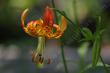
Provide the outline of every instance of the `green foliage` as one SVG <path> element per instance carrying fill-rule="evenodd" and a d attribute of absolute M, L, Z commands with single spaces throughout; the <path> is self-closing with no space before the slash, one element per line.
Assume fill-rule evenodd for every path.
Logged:
<path fill-rule="evenodd" d="M 92 66 L 95 67 L 96 67 L 97 63 L 99 59 L 101 47 L 101 43 L 100 45 L 101 41 L 100 37 L 101 38 L 99 35 L 97 35 L 93 43 L 92 54 Z"/>
<path fill-rule="evenodd" d="M 99 15 L 98 20 L 96 27 L 97 25 L 96 30 L 93 35 L 91 31 L 92 30 L 90 30 L 87 28 L 82 28 L 81 31 L 84 37 L 83 41 L 90 41 L 91 40 L 93 44 L 92 51 L 92 67 L 94 67 L 95 68 L 98 62 L 100 57 L 101 45 L 102 39 L 102 35 L 104 31 L 104 29 L 101 29 L 101 18 Z"/>
<path fill-rule="evenodd" d="M 85 38 L 85 40 L 92 40 L 93 39 L 93 35 L 90 29 L 84 27 L 83 29 L 82 27 L 82 31 L 81 31 L 83 35 Z"/>
<path fill-rule="evenodd" d="M 79 73 L 105 73 L 103 64 L 100 62 L 98 62 L 96 68 L 92 68 L 92 64 L 87 65 L 84 69 L 85 70 L 83 70 Z M 107 63 L 106 66 L 109 70 L 110 68 L 110 67 Z"/>

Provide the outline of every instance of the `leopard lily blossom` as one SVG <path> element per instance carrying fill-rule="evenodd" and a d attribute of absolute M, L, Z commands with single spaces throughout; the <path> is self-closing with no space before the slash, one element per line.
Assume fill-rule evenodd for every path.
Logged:
<path fill-rule="evenodd" d="M 66 20 L 64 16 L 61 16 L 61 21 L 60 25 L 56 24 L 54 24 L 54 15 L 52 10 L 53 9 L 47 6 L 44 11 L 44 14 L 42 20 L 41 18 L 37 20 L 33 20 L 27 23 L 27 25 L 25 25 L 25 19 L 29 10 L 30 9 L 25 9 L 22 14 L 21 17 L 21 24 L 24 31 L 29 35 L 34 37 L 38 37 L 38 44 L 37 49 L 33 52 L 32 56 L 32 60 L 33 62 L 38 64 L 39 63 L 41 64 L 45 62 L 45 61 L 49 64 L 51 62 L 50 58 L 47 60 L 44 59 L 43 55 L 43 51 L 45 47 L 45 38 L 51 39 L 55 38 L 56 39 L 60 38 L 64 32 L 66 30 L 67 26 Z M 53 33 L 53 29 L 56 29 L 55 33 L 54 31 Z"/>

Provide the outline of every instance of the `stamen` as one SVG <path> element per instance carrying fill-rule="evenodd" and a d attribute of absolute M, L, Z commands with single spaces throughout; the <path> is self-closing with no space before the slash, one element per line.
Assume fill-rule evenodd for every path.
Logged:
<path fill-rule="evenodd" d="M 52 60 L 50 58 L 46 59 L 45 60 L 41 53 L 37 53 L 36 55 L 36 52 L 33 52 L 32 55 L 32 62 L 36 64 L 40 64 L 44 63 L 47 64 L 51 64 L 52 62 Z"/>
<path fill-rule="evenodd" d="M 37 48 L 32 54 L 32 61 L 37 64 L 40 64 L 38 63 L 42 64 L 44 62 L 43 51 L 44 53 L 45 43 L 45 37 L 38 37 L 38 44 Z"/>
<path fill-rule="evenodd" d="M 40 63 L 42 64 L 44 60 L 44 57 L 43 59 L 42 54 L 38 54 L 37 52 L 37 55 L 34 51 L 32 54 L 32 62 L 37 64 Z"/>
<path fill-rule="evenodd" d="M 48 63 L 46 64 L 50 64 L 51 63 L 51 59 L 49 57 L 48 59 Z"/>
<path fill-rule="evenodd" d="M 40 63 L 42 64 L 44 61 L 44 57 L 40 57 L 39 62 Z"/>

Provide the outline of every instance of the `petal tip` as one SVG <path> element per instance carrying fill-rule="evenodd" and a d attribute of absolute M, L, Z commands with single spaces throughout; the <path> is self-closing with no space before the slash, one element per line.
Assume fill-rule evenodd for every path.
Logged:
<path fill-rule="evenodd" d="M 65 17 L 63 16 L 61 16 L 61 28 L 64 32 L 65 31 L 67 27 L 67 23 Z"/>
<path fill-rule="evenodd" d="M 26 17 L 27 13 L 29 10 L 28 8 L 26 9 L 22 12 L 21 17 L 22 26 L 24 29 L 24 21 Z"/>

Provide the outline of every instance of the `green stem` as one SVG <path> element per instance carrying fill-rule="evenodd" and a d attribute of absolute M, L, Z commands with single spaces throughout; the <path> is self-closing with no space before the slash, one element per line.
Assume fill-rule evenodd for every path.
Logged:
<path fill-rule="evenodd" d="M 100 59 L 103 64 L 104 68 L 106 73 L 109 73 L 109 71 L 104 62 L 100 54 Z"/>
<path fill-rule="evenodd" d="M 54 12 L 56 24 L 58 24 L 58 17 L 56 11 L 54 9 Z M 55 8 L 56 8 L 54 1 L 55 0 L 52 0 L 52 7 Z"/>
<path fill-rule="evenodd" d="M 66 61 L 64 51 L 64 47 L 65 46 L 61 45 L 61 53 L 64 66 L 65 69 L 65 73 L 69 73 L 68 70 Z"/>
<path fill-rule="evenodd" d="M 76 28 L 79 28 L 75 31 L 79 32 L 77 33 L 78 37 L 80 34 L 79 34 L 81 30 L 78 19 L 78 15 L 77 12 L 78 14 L 77 10 L 78 12 L 77 7 L 77 0 L 73 0 L 73 4 L 74 16 L 74 20 L 75 22 L 74 23 L 76 24 Z"/>
<path fill-rule="evenodd" d="M 60 14 L 64 16 L 71 24 L 74 24 L 73 20 L 72 22 L 71 19 L 67 17 L 64 13 L 56 9 L 53 9 L 56 11 Z"/>
<path fill-rule="evenodd" d="M 73 6 L 75 19 L 75 24 L 79 25 L 78 20 L 78 15 L 77 17 L 78 13 L 77 15 L 77 9 L 76 2 L 77 4 L 76 0 L 73 0 Z"/>
<path fill-rule="evenodd" d="M 65 73 L 70 73 L 68 72 L 67 63 L 66 63 L 65 55 L 64 55 L 64 46 L 61 44 L 61 55 L 62 55 L 62 60 L 63 60 L 64 68 L 65 68 Z M 58 23 L 58 17 L 57 16 L 56 10 L 54 10 L 54 13 L 55 13 L 56 23 Z M 55 9 L 55 3 L 54 3 L 54 0 L 52 0 L 52 5 L 54 9 Z M 62 15 L 65 15 L 61 12 Z M 60 13 L 60 12 L 59 12 Z M 67 17 L 66 17 L 67 18 Z M 70 21 L 71 21 L 71 20 Z M 61 41 L 60 41 L 61 42 Z"/>

